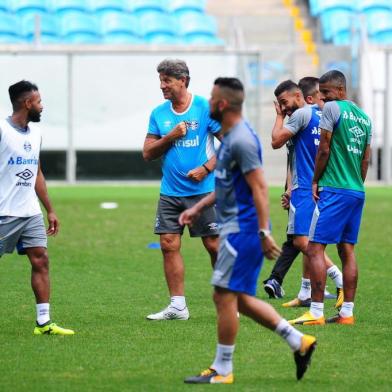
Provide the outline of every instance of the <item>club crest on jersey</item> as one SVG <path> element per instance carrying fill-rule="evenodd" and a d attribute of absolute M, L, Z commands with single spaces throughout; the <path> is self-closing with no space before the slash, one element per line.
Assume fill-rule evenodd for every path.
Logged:
<path fill-rule="evenodd" d="M 29 141 L 25 141 L 24 143 L 24 147 L 23 145 L 25 151 L 28 152 L 30 152 L 32 148 L 31 143 Z"/>
<path fill-rule="evenodd" d="M 199 126 L 199 122 L 196 120 L 192 120 L 190 121 L 185 121 L 187 129 L 188 130 L 194 131 L 197 130 Z"/>

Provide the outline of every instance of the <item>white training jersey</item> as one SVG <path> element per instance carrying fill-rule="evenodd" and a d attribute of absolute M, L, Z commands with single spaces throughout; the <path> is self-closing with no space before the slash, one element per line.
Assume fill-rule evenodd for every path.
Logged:
<path fill-rule="evenodd" d="M 35 190 L 35 186 L 37 175 L 41 142 L 41 133 L 39 127 L 30 124 L 26 131 L 15 126 L 11 125 L 10 119 L 0 120 L 0 216 L 30 217 L 41 213 L 39 202 Z"/>

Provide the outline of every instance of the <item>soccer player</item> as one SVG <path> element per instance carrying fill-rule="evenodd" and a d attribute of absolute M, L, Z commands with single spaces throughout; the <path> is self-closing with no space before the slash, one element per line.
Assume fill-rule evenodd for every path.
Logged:
<path fill-rule="evenodd" d="M 312 298 L 310 310 L 300 317 L 289 322 L 293 324 L 314 325 L 321 325 L 325 324 L 324 309 L 324 291 L 326 276 L 323 264 L 323 254 L 327 244 L 337 244 L 338 251 L 343 267 L 343 279 L 344 301 L 338 314 L 326 321 L 341 324 L 354 324 L 353 310 L 358 274 L 354 250 L 358 235 L 365 198 L 364 187 L 370 156 L 371 128 L 371 122 L 368 116 L 357 106 L 352 102 L 347 100 L 346 83 L 345 75 L 335 69 L 324 74 L 319 80 L 321 97 L 325 102 L 319 127 L 321 132 L 319 149 L 317 155 L 312 184 L 312 192 L 317 204 L 314 210 L 309 237 L 309 242 L 307 251 L 309 259 L 309 267 L 312 289 Z"/>
<path fill-rule="evenodd" d="M 283 298 L 284 294 L 283 286 L 283 280 L 300 251 L 300 250 L 293 245 L 293 234 L 286 234 L 287 238 L 282 247 L 282 252 L 274 265 L 270 275 L 264 282 L 264 289 L 269 296 L 269 298 Z M 304 77 L 299 81 L 298 86 L 302 92 L 306 103 L 310 105 L 317 105 L 320 109 L 324 104 L 320 97 L 318 78 L 314 77 Z M 293 150 L 293 143 L 289 140 L 286 144 L 288 152 L 287 167 L 288 169 L 285 187 L 285 191 L 281 197 L 281 204 L 283 209 L 289 210 L 290 205 L 291 187 L 291 181 L 290 168 L 292 164 Z M 328 293 L 325 293 L 330 297 L 335 298 Z"/>
<path fill-rule="evenodd" d="M 24 80 L 9 86 L 9 94 L 13 109 L 13 114 L 0 122 L 0 256 L 6 253 L 13 253 L 15 246 L 20 255 L 27 255 L 32 266 L 31 283 L 36 300 L 37 319 L 34 334 L 39 335 L 47 334 L 54 335 L 73 335 L 74 331 L 60 327 L 51 321 L 49 310 L 50 285 L 49 276 L 49 263 L 47 249 L 47 235 L 53 236 L 59 232 L 59 222 L 49 198 L 44 177 L 40 167 L 39 157 L 41 142 L 41 136 L 40 129 L 34 123 L 39 122 L 43 108 L 38 87 L 34 84 Z M 38 198 L 46 209 L 49 226 L 46 231 Z"/>
<path fill-rule="evenodd" d="M 170 319 L 187 320 L 189 315 L 184 292 L 184 263 L 180 252 L 181 238 L 184 228 L 178 221 L 180 213 L 214 190 L 214 172 L 216 160 L 213 142 L 214 135 L 218 135 L 221 126 L 209 117 L 208 101 L 204 98 L 195 95 L 188 91 L 190 79 L 188 67 L 184 61 L 166 59 L 157 66 L 161 90 L 166 101 L 152 111 L 143 150 L 143 158 L 148 161 L 162 157 L 162 170 L 163 174 L 155 224 L 155 234 L 160 235 L 160 242 L 163 258 L 165 275 L 171 299 L 169 305 L 161 311 L 147 316 L 148 320 L 166 320 Z M 212 264 L 215 262 L 219 243 L 214 205 L 204 211 L 197 225 L 189 228 L 191 237 L 201 237 L 205 248 L 209 252 Z"/>
<path fill-rule="evenodd" d="M 316 340 L 313 336 L 305 335 L 290 326 L 288 322 L 280 317 L 272 306 L 254 297 L 256 292 L 257 279 L 263 262 L 263 254 L 270 259 L 277 257 L 280 251 L 270 233 L 269 226 L 268 190 L 262 167 L 261 144 L 256 134 L 242 116 L 242 106 L 244 98 L 243 84 L 237 78 L 219 78 L 215 80 L 210 99 L 211 117 L 220 122 L 222 127 L 223 139 L 217 155 L 216 181 L 215 192 L 205 197 L 191 208 L 183 212 L 180 217 L 180 224 L 189 224 L 196 222 L 202 211 L 216 202 L 220 232 L 220 247 L 212 278 L 214 289 L 213 296 L 217 311 L 218 339 L 215 360 L 209 368 L 196 376 L 185 379 L 185 383 L 215 383 L 230 384 L 234 381 L 232 360 L 235 341 L 239 325 L 238 311 L 262 325 L 274 331 L 287 342 L 293 351 L 297 369 L 297 378 L 301 379 L 307 368 L 316 345 Z"/>
<path fill-rule="evenodd" d="M 314 208 L 314 203 L 311 192 L 314 164 L 319 141 L 318 125 L 320 120 L 321 112 L 319 106 L 310 106 L 306 104 L 303 94 L 298 85 L 288 79 L 278 85 L 274 93 L 278 101 L 275 105 L 277 116 L 272 132 L 272 147 L 276 149 L 281 147 L 291 140 L 293 144 L 293 155 L 290 170 L 291 183 L 289 187 L 291 191 L 290 200 L 288 229 L 286 233 L 294 236 L 293 244 L 303 253 L 304 267 L 300 291 L 295 299 L 283 304 L 284 307 L 310 307 L 311 290 L 306 251 L 310 225 Z M 335 282 L 338 293 L 342 292 L 342 275 L 338 267 L 334 265 L 326 254 L 325 261 L 329 275 Z M 335 306 L 339 307 L 342 302 L 342 294 L 338 300 Z M 284 125 L 284 118 L 287 114 L 289 121 Z"/>

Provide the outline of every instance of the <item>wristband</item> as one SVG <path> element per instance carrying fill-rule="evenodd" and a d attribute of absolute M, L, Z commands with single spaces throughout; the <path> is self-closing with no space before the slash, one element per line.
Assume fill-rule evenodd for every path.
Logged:
<path fill-rule="evenodd" d="M 212 173 L 211 172 L 211 171 L 206 165 L 206 164 L 201 165 L 204 167 L 208 174 Z"/>

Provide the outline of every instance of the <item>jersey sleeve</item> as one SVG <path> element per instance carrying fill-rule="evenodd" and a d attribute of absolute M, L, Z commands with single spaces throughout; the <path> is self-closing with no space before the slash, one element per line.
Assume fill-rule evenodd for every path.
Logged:
<path fill-rule="evenodd" d="M 301 130 L 305 128 L 309 123 L 310 122 L 312 113 L 311 108 L 307 107 L 303 107 L 298 109 L 290 116 L 288 121 L 284 127 L 285 128 L 295 135 L 297 133 Z"/>
<path fill-rule="evenodd" d="M 367 144 L 370 145 L 372 140 L 373 132 L 373 125 L 371 119 L 370 122 L 370 128 L 367 141 Z M 1 139 L 1 129 L 0 131 L 0 141 Z"/>
<path fill-rule="evenodd" d="M 217 134 L 220 130 L 221 129 L 221 125 L 216 121 L 210 118 L 212 117 L 208 116 L 208 131 L 213 134 Z"/>
<path fill-rule="evenodd" d="M 234 160 L 236 161 L 239 166 L 242 173 L 245 174 L 249 172 L 258 168 L 262 167 L 261 153 L 260 148 L 260 144 L 256 144 L 253 140 L 245 139 L 237 139 L 232 145 L 231 147 Z"/>
<path fill-rule="evenodd" d="M 341 114 L 340 109 L 338 105 L 335 101 L 333 101 L 325 103 L 322 113 L 321 119 L 319 124 L 319 128 L 331 132 L 333 132 L 335 126 L 338 122 Z"/>
<path fill-rule="evenodd" d="M 160 131 L 158 125 L 156 121 L 155 115 L 155 111 L 153 111 L 150 116 L 148 128 L 148 132 L 146 133 L 158 136 L 161 136 Z"/>

